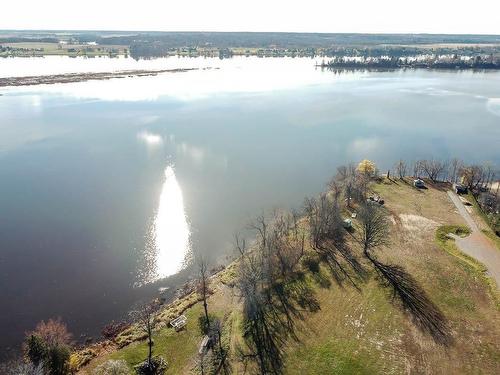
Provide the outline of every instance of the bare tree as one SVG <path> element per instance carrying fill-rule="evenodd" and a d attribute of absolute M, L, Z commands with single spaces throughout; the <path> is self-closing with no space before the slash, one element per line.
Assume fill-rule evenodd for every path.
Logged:
<path fill-rule="evenodd" d="M 422 164 L 423 171 L 427 174 L 428 177 L 434 182 L 438 181 L 438 180 L 440 176 L 446 169 L 446 163 L 436 160 L 424 160 Z"/>
<path fill-rule="evenodd" d="M 387 215 L 385 213 L 382 208 L 378 207 L 378 205 L 367 203 L 361 207 L 359 214 L 359 219 L 362 225 L 361 240 L 364 254 L 369 258 L 371 257 L 370 251 L 378 246 L 387 245 L 389 242 L 389 235 Z"/>
<path fill-rule="evenodd" d="M 135 310 L 131 312 L 132 317 L 137 323 L 140 329 L 147 335 L 148 345 L 148 356 L 147 361 L 149 367 L 152 368 L 152 350 L 154 343 L 152 338 L 154 329 L 156 325 L 156 315 L 160 306 L 156 303 L 152 302 L 150 303 L 145 303 L 141 305 Z"/>
<path fill-rule="evenodd" d="M 456 158 L 453 158 L 450 163 L 450 179 L 452 183 L 456 183 L 457 181 L 459 172 L 462 167 L 463 163 L 460 159 Z"/>
<path fill-rule="evenodd" d="M 488 189 L 489 191 L 490 186 L 495 174 L 494 167 L 492 163 L 488 162 L 484 164 L 483 169 L 484 176 L 483 179 L 483 189 Z"/>
<path fill-rule="evenodd" d="M 346 232 L 344 228 L 339 206 L 334 197 L 333 201 L 327 194 L 322 194 L 317 198 L 306 198 L 304 208 L 309 224 L 311 246 L 327 264 L 337 283 L 340 284 L 346 279 L 356 286 L 355 282 L 348 271 L 350 269 L 354 270 L 357 276 L 364 277 L 364 269 L 353 254 L 347 245 L 345 240 Z M 347 264 L 343 264 L 339 259 L 343 259 Z"/>
<path fill-rule="evenodd" d="M 418 160 L 413 163 L 413 177 L 416 178 L 420 178 L 421 175 L 423 171 L 423 162 L 422 160 Z"/>
<path fill-rule="evenodd" d="M 463 166 L 460 170 L 460 174 L 462 178 L 463 183 L 469 188 L 469 190 L 473 191 L 477 190 L 477 188 L 481 186 L 484 180 L 485 175 L 483 167 L 479 165 L 472 165 L 468 166 Z"/>
<path fill-rule="evenodd" d="M 296 339 L 295 330 L 295 319 L 302 319 L 302 311 L 313 311 L 319 308 L 318 304 L 309 286 L 297 274 L 296 270 L 303 253 L 305 237 L 299 230 L 296 215 L 275 211 L 273 215 L 269 220 L 262 216 L 258 217 L 250 227 L 258 237 L 249 251 L 246 247 L 245 241 L 236 236 L 236 247 L 241 256 L 239 264 L 239 276 L 237 286 L 243 300 L 244 334 L 247 347 L 241 350 L 241 356 L 244 361 L 249 360 L 254 360 L 259 369 L 259 373 L 266 374 L 282 374 L 283 358 L 283 346 L 288 338 Z"/>
<path fill-rule="evenodd" d="M 257 233 L 257 245 L 259 249 L 265 256 L 262 260 L 262 266 L 267 270 L 270 277 L 283 277 L 292 272 L 304 254 L 305 236 L 304 232 L 299 231 L 298 216 L 297 212 L 291 213 L 275 210 L 272 216 L 268 220 L 262 215 L 258 217 L 248 226 Z"/>
<path fill-rule="evenodd" d="M 198 287 L 198 291 L 202 299 L 203 303 L 205 319 L 205 327 L 209 328 L 210 321 L 209 317 L 207 299 L 209 295 L 209 277 L 208 266 L 206 260 L 201 256 L 198 263 L 199 274 Z"/>
<path fill-rule="evenodd" d="M 396 163 L 395 168 L 396 173 L 400 179 L 404 179 L 404 178 L 407 174 L 407 165 L 405 161 L 401 159 Z"/>
<path fill-rule="evenodd" d="M 400 266 L 396 265 L 382 263 L 373 252 L 377 247 L 389 244 L 389 223 L 386 215 L 382 208 L 376 206 L 371 204 L 367 204 L 361 209 L 359 217 L 362 225 L 361 241 L 363 248 L 364 255 L 372 264 L 380 277 L 384 285 L 392 288 L 394 296 L 398 297 L 405 311 L 411 316 L 417 327 L 430 334 L 436 342 L 444 345 L 448 345 L 451 339 L 446 318 L 439 309 L 428 297 L 423 289 L 418 285 L 417 281 Z"/>
<path fill-rule="evenodd" d="M 335 179 L 343 193 L 346 203 L 347 207 L 351 207 L 352 201 L 358 201 L 363 200 L 366 187 L 366 182 L 368 179 L 357 173 L 356 168 L 352 163 L 347 166 L 341 166 L 337 169 L 337 173 Z"/>

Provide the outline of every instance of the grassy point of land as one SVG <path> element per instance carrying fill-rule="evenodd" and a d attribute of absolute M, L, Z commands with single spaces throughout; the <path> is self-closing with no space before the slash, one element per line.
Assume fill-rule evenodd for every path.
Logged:
<path fill-rule="evenodd" d="M 447 346 L 439 345 L 428 335 L 417 329 L 411 318 L 364 260 L 362 262 L 368 273 L 365 281 L 359 281 L 359 289 L 347 283 L 340 286 L 334 281 L 329 270 L 322 264 L 318 270 L 306 272 L 306 283 L 311 286 L 320 305 L 320 311 L 304 313 L 304 320 L 297 321 L 297 341 L 289 340 L 285 343 L 284 374 L 391 374 L 414 373 L 461 374 L 500 374 L 500 311 L 481 264 L 459 252 L 452 240 L 445 236 L 450 232 L 463 236 L 469 232 L 446 193 L 448 184 L 429 184 L 426 190 L 415 189 L 409 181 L 383 179 L 370 188 L 383 198 L 392 223 L 390 244 L 380 251 L 379 258 L 387 263 L 402 266 L 419 284 L 431 300 L 443 313 L 448 320 L 453 342 Z M 238 348 L 243 346 L 241 305 L 233 284 L 237 273 L 237 263 L 213 278 L 214 293 L 209 299 L 209 310 L 224 321 L 223 342 L 229 346 L 229 360 L 234 374 L 243 374 L 244 368 L 240 361 Z M 202 337 L 197 326 L 198 317 L 202 314 L 202 305 L 194 300 L 193 305 L 183 312 L 188 318 L 188 326 L 184 331 L 176 332 L 164 325 L 155 335 L 155 353 L 164 356 L 169 363 L 168 374 L 197 373 L 198 345 Z M 92 374 L 92 369 L 107 359 L 124 359 L 130 367 L 144 359 L 147 348 L 145 342 L 138 341 L 122 348 L 100 354 L 81 370 L 81 374 Z M 355 221 L 350 245 L 361 260 L 361 250 L 356 240 L 358 233 Z"/>

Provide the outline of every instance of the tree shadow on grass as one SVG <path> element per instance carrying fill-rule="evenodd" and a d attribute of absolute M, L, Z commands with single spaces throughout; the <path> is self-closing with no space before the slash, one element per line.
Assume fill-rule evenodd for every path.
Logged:
<path fill-rule="evenodd" d="M 249 358 L 257 363 L 261 373 L 270 374 L 283 374 L 283 360 L 285 343 L 290 339 L 299 343 L 297 332 L 297 322 L 304 320 L 304 312 L 314 312 L 321 308 L 312 288 L 308 284 L 303 274 L 297 273 L 285 279 L 278 279 L 259 290 L 251 289 L 251 293 L 246 293 L 243 306 L 244 326 L 244 337 L 248 345 L 247 350 L 241 350 L 240 356 L 245 364 Z"/>
<path fill-rule="evenodd" d="M 336 246 L 330 241 L 326 241 L 322 245 L 317 247 L 316 250 L 320 256 L 322 261 L 326 264 L 332 275 L 336 283 L 341 287 L 345 281 L 350 282 L 355 288 L 359 290 L 358 281 L 366 280 L 366 271 L 347 245 L 341 244 Z"/>
<path fill-rule="evenodd" d="M 393 298 L 398 297 L 401 302 L 404 309 L 411 317 L 414 322 L 419 329 L 431 335 L 436 342 L 442 345 L 448 346 L 452 343 L 452 339 L 447 319 L 439 309 L 430 299 L 414 278 L 400 266 L 388 264 L 384 264 L 372 257 L 369 258 L 385 285 L 391 287 L 393 291 Z"/>
<path fill-rule="evenodd" d="M 326 289 L 330 288 L 331 284 L 331 279 L 320 270 L 316 272 L 312 272 L 311 275 L 312 278 L 315 282 L 317 284 L 322 288 Z"/>

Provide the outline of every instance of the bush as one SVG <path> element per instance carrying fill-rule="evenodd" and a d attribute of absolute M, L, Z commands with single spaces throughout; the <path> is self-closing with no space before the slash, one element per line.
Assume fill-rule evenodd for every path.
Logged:
<path fill-rule="evenodd" d="M 42 364 L 35 366 L 34 364 L 25 362 L 19 359 L 13 361 L 2 364 L 0 364 L 0 374 L 5 375 L 44 375 Z"/>
<path fill-rule="evenodd" d="M 309 256 L 311 255 L 307 256 L 302 260 L 304 267 L 308 269 L 310 272 L 314 273 L 318 273 L 320 270 L 320 262 L 318 258 L 314 256 Z"/>
<path fill-rule="evenodd" d="M 135 367 L 136 373 L 139 375 L 161 375 L 165 373 L 167 369 L 167 363 L 161 356 L 156 356 L 151 359 L 151 364 L 146 360 L 140 364 Z"/>
<path fill-rule="evenodd" d="M 203 314 L 199 316 L 198 321 L 198 325 L 201 335 L 205 335 L 209 334 L 210 328 L 212 325 L 212 323 L 218 318 L 209 313 L 209 321 L 207 322 L 204 314 Z"/>
<path fill-rule="evenodd" d="M 43 365 L 45 375 L 65 375 L 69 373 L 70 345 L 71 334 L 67 330 L 66 325 L 59 319 L 51 319 L 46 322 L 43 321 L 38 324 L 34 331 L 27 335 L 24 348 L 26 356 L 35 366 Z"/>
<path fill-rule="evenodd" d="M 127 364 L 124 360 L 108 360 L 99 366 L 93 371 L 93 375 L 126 375 L 131 374 Z"/>
<path fill-rule="evenodd" d="M 62 345 L 58 345 L 49 347 L 44 362 L 44 368 L 47 374 L 48 375 L 65 375 L 69 373 L 69 365 L 70 351 L 69 347 Z"/>
<path fill-rule="evenodd" d="M 86 348 L 79 351 L 73 352 L 70 356 L 69 363 L 70 371 L 76 373 L 79 369 L 87 364 L 94 358 L 97 356 L 97 352 L 91 348 Z"/>
<path fill-rule="evenodd" d="M 39 336 L 32 334 L 27 337 L 25 344 L 25 353 L 30 362 L 37 366 L 42 363 L 45 357 L 47 350 L 47 346 L 44 340 Z"/>

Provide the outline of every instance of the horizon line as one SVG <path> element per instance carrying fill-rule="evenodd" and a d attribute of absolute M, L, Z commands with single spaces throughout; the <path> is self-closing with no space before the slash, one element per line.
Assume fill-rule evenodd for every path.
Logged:
<path fill-rule="evenodd" d="M 225 31 L 203 30 L 138 30 L 116 29 L 0 29 L 0 32 L 101 32 L 114 33 L 118 32 L 139 33 L 242 33 L 265 34 L 306 34 L 329 35 L 428 35 L 435 36 L 439 35 L 452 36 L 493 36 L 500 37 L 500 34 L 480 33 L 449 33 L 427 32 L 344 32 L 326 32 L 304 31 Z"/>

